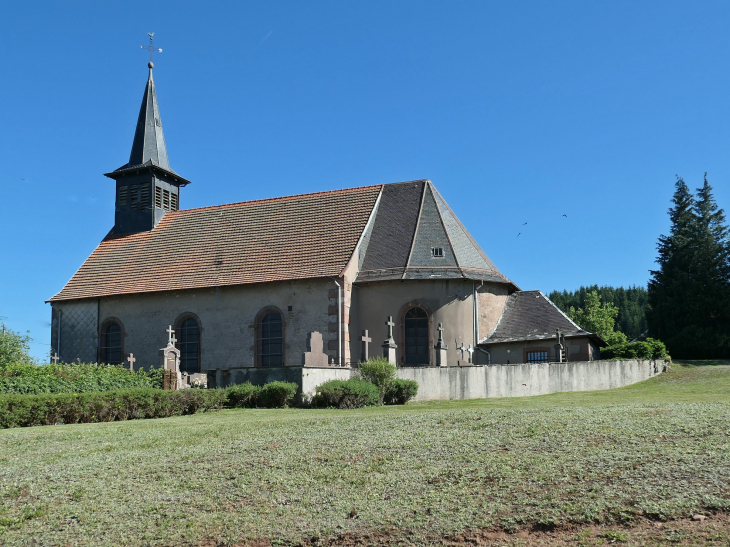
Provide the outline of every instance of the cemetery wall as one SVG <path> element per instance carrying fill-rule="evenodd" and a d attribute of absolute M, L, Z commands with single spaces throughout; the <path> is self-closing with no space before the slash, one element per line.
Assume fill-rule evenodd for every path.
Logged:
<path fill-rule="evenodd" d="M 450 367 L 403 367 L 398 369 L 398 376 L 403 379 L 415 380 L 419 385 L 416 401 L 533 396 L 560 392 L 606 390 L 625 386 L 646 380 L 665 371 L 668 363 L 664 361 L 636 360 L 604 360 L 579 362 Z M 305 395 L 313 396 L 317 386 L 329 380 L 336 379 L 346 380 L 355 374 L 355 369 L 334 367 L 320 368 L 297 367 L 288 369 L 256 369 L 240 371 L 231 371 L 231 379 L 238 383 L 248 381 L 261 385 L 269 381 L 285 380 L 297 383 Z M 216 384 L 222 387 L 230 384 Z"/>
<path fill-rule="evenodd" d="M 637 360 L 600 360 L 562 363 L 520 364 L 439 368 L 433 367 L 405 367 L 398 370 L 399 378 L 415 380 L 420 385 L 416 401 L 431 400 L 487 398 L 529 396 L 572 391 L 588 391 L 618 388 L 645 380 L 663 372 L 667 363 L 663 361 Z"/>

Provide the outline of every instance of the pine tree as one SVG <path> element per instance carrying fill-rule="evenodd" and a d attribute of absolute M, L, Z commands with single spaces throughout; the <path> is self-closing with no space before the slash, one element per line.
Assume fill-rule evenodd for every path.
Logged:
<path fill-rule="evenodd" d="M 718 208 L 712 195 L 712 189 L 706 179 L 695 200 L 684 181 L 678 177 L 672 207 L 669 211 L 671 224 L 669 236 L 661 235 L 657 244 L 659 270 L 652 270 L 648 293 L 650 306 L 647 315 L 650 336 L 663 340 L 673 356 L 684 358 L 706 358 L 730 356 L 730 336 L 727 310 L 730 299 L 730 244 L 723 211 Z"/>

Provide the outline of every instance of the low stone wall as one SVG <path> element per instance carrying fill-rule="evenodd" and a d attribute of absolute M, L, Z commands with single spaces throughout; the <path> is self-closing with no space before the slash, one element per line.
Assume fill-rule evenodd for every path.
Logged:
<path fill-rule="evenodd" d="M 666 370 L 666 363 L 662 361 L 634 360 L 602 360 L 578 362 L 530 364 L 509 364 L 442 368 L 426 367 L 405 367 L 398 370 L 400 378 L 415 380 L 420 385 L 416 401 L 532 396 L 560 392 L 601 390 L 622 387 L 648 379 Z"/>
<path fill-rule="evenodd" d="M 667 362 L 643 360 L 601 360 L 563 363 L 512 364 L 454 367 L 403 367 L 398 369 L 398 376 L 403 379 L 415 380 L 420 386 L 415 401 L 533 396 L 560 392 L 601 390 L 622 387 L 642 381 L 657 375 L 666 370 Z M 208 385 L 222 387 L 249 381 L 260 386 L 271 381 L 282 380 L 297 383 L 305 395 L 313 396 L 317 386 L 332 379 L 348 380 L 355 373 L 354 369 L 334 367 L 275 367 L 235 369 L 228 371 L 210 371 Z"/>

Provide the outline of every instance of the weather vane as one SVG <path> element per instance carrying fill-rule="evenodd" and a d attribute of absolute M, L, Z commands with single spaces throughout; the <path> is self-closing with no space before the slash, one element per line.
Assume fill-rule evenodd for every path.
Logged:
<path fill-rule="evenodd" d="M 149 64 L 152 69 L 153 53 L 156 51 L 160 53 L 163 51 L 161 48 L 155 48 L 153 44 L 153 40 L 154 32 L 148 33 L 149 39 L 149 45 L 147 46 L 142 45 L 140 49 L 146 49 L 149 51 L 150 59 Z"/>

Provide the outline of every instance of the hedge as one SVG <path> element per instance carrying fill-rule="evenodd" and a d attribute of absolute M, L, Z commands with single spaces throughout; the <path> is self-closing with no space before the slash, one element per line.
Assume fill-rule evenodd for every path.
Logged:
<path fill-rule="evenodd" d="M 260 386 L 253 385 L 249 382 L 232 386 L 226 389 L 227 400 L 226 407 L 231 408 L 280 408 L 291 405 L 298 390 L 298 384 L 291 382 L 276 381 Z"/>
<path fill-rule="evenodd" d="M 206 390 L 188 389 L 177 391 L 167 391 L 149 388 L 121 390 L 94 393 L 72 393 L 29 395 L 21 395 L 13 394 L 0 396 L 0 428 L 24 427 L 29 426 L 120 421 L 132 419 L 150 419 L 193 414 L 199 411 L 217 410 L 223 407 L 226 400 L 225 390 Z"/>
<path fill-rule="evenodd" d="M 36 365 L 31 363 L 10 363 L 0 366 L 0 394 L 8 393 L 23 394 L 63 393 L 89 393 L 138 388 L 162 388 L 162 369 L 158 369 L 131 371 L 121 366 L 89 363 L 55 364 Z"/>
<path fill-rule="evenodd" d="M 644 341 L 628 342 L 609 346 L 600 350 L 601 358 L 617 360 L 620 359 L 647 359 L 656 360 L 669 358 L 666 347 L 661 341 L 649 338 Z"/>

